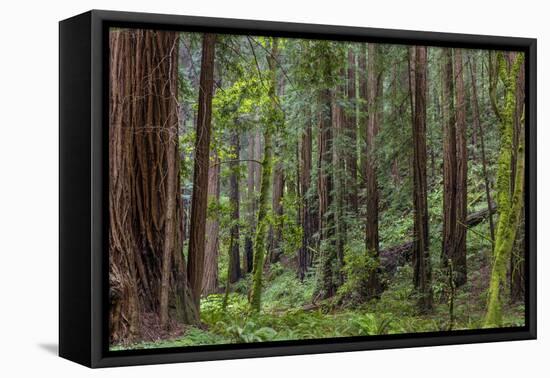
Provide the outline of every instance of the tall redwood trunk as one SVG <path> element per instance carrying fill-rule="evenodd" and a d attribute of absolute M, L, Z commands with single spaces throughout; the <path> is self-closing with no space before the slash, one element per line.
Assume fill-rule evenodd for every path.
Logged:
<path fill-rule="evenodd" d="M 182 253 L 183 233 L 179 184 L 177 89 L 178 38 L 176 33 L 139 30 L 115 30 L 109 36 L 110 54 L 109 183 L 109 273 L 110 303 L 109 330 L 111 343 L 128 342 L 143 338 L 153 328 L 167 327 L 177 322 L 195 324 L 199 321 L 191 298 Z M 144 323 L 144 314 L 153 314 L 157 321 Z M 168 309 L 176 306 L 176 314 L 171 318 Z"/>
<path fill-rule="evenodd" d="M 443 49 L 442 54 L 442 109 L 444 123 L 443 128 L 443 184 L 444 188 L 443 203 L 443 223 L 442 246 L 442 262 L 445 267 L 450 258 L 451 262 L 455 253 L 456 246 L 455 239 L 457 215 L 456 200 L 457 177 L 456 146 L 456 136 L 454 100 L 454 90 L 452 49 Z"/>
<path fill-rule="evenodd" d="M 188 274 L 196 307 L 199 308 L 202 285 L 202 279 L 204 272 L 205 231 L 207 204 L 208 180 L 211 128 L 212 104 L 213 86 L 214 82 L 213 78 L 216 36 L 212 34 L 203 34 L 202 54 L 196 134 L 192 204 L 191 208 L 190 225 L 189 254 Z"/>
<path fill-rule="evenodd" d="M 462 53 L 461 49 L 444 49 L 443 54 L 443 105 L 444 127 L 444 190 L 443 241 L 442 260 L 444 267 L 451 261 L 454 274 L 454 284 L 461 287 L 466 281 L 467 274 L 466 265 L 466 245 L 467 189 L 467 157 L 465 91 L 464 87 Z"/>
<path fill-rule="evenodd" d="M 317 185 L 318 191 L 319 215 L 318 213 L 319 224 L 320 246 L 320 283 L 319 288 L 321 299 L 329 298 L 335 294 L 335 286 L 333 278 L 333 264 L 335 256 L 335 216 L 333 206 L 333 171 L 332 173 L 333 147 L 331 93 L 330 89 L 325 88 L 320 91 L 320 114 L 318 140 L 318 181 Z M 323 74 L 326 83 L 331 79 L 330 62 L 331 57 L 327 52 L 323 59 Z"/>
<path fill-rule="evenodd" d="M 452 256 L 455 285 L 458 287 L 464 285 L 467 279 L 467 261 L 466 257 L 467 217 L 467 161 L 468 163 L 467 149 L 466 116 L 465 93 L 463 74 L 463 61 L 461 49 L 454 49 L 454 73 L 456 93 L 455 101 L 456 117 L 456 195 L 456 222 L 455 241 L 456 247 Z"/>
<path fill-rule="evenodd" d="M 426 170 L 427 160 L 426 135 L 426 107 L 427 75 L 427 47 L 421 46 L 414 46 L 414 63 L 410 61 L 411 70 L 414 74 L 414 86 L 410 86 L 414 90 L 412 131 L 413 139 L 413 187 L 414 221 L 413 266 L 414 285 L 419 295 L 418 303 L 420 311 L 426 312 L 432 309 L 433 303 L 433 297 L 431 285 L 431 269 L 429 251 L 428 213 L 427 192 L 427 174 Z"/>
<path fill-rule="evenodd" d="M 359 97 L 361 101 L 359 123 L 359 146 L 360 154 L 359 165 L 361 179 L 360 182 L 360 192 L 365 193 L 367 184 L 366 180 L 367 166 L 367 155 L 368 155 L 366 143 L 366 137 L 368 126 L 368 121 L 367 117 L 368 111 L 368 102 L 367 71 L 367 44 L 362 44 L 361 47 L 358 59 L 359 75 L 358 85 L 359 83 Z M 366 198 L 364 194 L 360 196 L 363 207 Z"/>
<path fill-rule="evenodd" d="M 332 118 L 333 140 L 332 166 L 335 188 L 334 208 L 335 216 L 336 256 L 337 266 L 336 268 L 338 272 L 335 276 L 335 285 L 339 286 L 344 283 L 344 278 L 342 274 L 342 268 L 344 265 L 344 250 L 347 229 L 344 215 L 346 187 L 345 165 L 345 161 L 342 157 L 347 155 L 349 145 L 345 143 L 346 129 L 345 110 L 342 104 L 346 94 L 345 85 L 338 85 L 332 97 Z M 341 68 L 340 75 L 341 79 L 346 77 L 346 71 Z"/>
<path fill-rule="evenodd" d="M 348 50 L 347 84 L 347 96 L 348 106 L 346 110 L 345 123 L 345 142 L 347 147 L 345 151 L 346 179 L 346 189 L 348 193 L 347 200 L 347 205 L 348 211 L 354 211 L 359 208 L 357 181 L 357 150 L 356 146 L 357 140 L 357 129 L 356 108 L 357 104 L 356 93 L 356 77 L 355 73 L 356 69 L 355 55 L 351 46 Z"/>
<path fill-rule="evenodd" d="M 367 87 L 368 91 L 367 102 L 368 111 L 367 118 L 367 125 L 365 138 L 366 150 L 365 163 L 366 197 L 366 225 L 365 230 L 366 249 L 372 259 L 379 261 L 379 234 L 378 225 L 379 199 L 377 173 L 375 151 L 375 139 L 378 133 L 381 114 L 381 94 L 382 86 L 380 80 L 379 69 L 377 60 L 379 54 L 377 45 L 370 43 L 368 45 L 368 70 Z M 367 298 L 377 297 L 381 291 L 381 286 L 377 268 L 369 272 L 367 283 Z"/>

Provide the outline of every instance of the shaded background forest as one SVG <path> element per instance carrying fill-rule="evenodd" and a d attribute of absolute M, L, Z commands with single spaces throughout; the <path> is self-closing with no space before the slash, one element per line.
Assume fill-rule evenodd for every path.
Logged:
<path fill-rule="evenodd" d="M 110 302 L 110 339 L 114 349 L 215 344 L 512 326 L 524 324 L 523 117 L 525 77 L 522 53 L 259 37 L 112 29 L 110 36 Z"/>

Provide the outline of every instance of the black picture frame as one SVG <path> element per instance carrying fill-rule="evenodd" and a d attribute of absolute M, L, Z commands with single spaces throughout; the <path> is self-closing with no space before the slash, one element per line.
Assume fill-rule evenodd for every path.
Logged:
<path fill-rule="evenodd" d="M 214 18 L 93 10 L 60 22 L 59 27 L 59 216 L 59 356 L 90 367 L 100 367 L 243 358 L 320 353 L 532 339 L 536 338 L 536 64 L 536 39 L 335 26 Z M 524 51 L 526 66 L 526 167 L 525 214 L 526 236 L 526 322 L 525 327 L 342 338 L 330 339 L 174 348 L 109 352 L 107 327 L 108 285 L 108 252 L 106 241 L 108 222 L 107 172 L 108 83 L 106 75 L 108 65 L 108 27 L 124 27 L 239 34 L 270 35 L 274 36 L 471 48 Z"/>

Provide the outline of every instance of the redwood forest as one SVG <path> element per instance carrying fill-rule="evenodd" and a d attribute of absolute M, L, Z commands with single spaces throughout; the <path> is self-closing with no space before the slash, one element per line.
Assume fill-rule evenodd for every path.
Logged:
<path fill-rule="evenodd" d="M 524 209 L 525 61 L 521 52 L 260 36 L 111 28 L 109 34 L 109 348 L 113 350 L 234 344 L 513 327 L 525 325 L 525 218 Z"/>

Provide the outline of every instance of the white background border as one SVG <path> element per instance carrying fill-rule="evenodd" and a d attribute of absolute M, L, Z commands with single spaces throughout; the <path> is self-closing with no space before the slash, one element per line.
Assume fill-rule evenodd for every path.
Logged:
<path fill-rule="evenodd" d="M 110 0 L 60 2 L 9 0 L 1 4 L 0 41 L 0 361 L 0 376 L 11 377 L 40 375 L 66 377 L 94 376 L 117 377 L 263 377 L 392 377 L 519 377 L 527 375 L 541 377 L 550 373 L 550 336 L 544 317 L 548 312 L 548 300 L 543 300 L 549 284 L 550 268 L 546 252 L 549 244 L 546 214 L 550 214 L 550 202 L 545 194 L 549 187 L 549 176 L 544 173 L 550 162 L 550 155 L 546 149 L 550 140 L 544 112 L 550 86 L 545 57 L 549 48 L 550 22 L 544 1 L 523 0 L 490 2 L 464 0 L 451 2 L 418 0 L 337 1 L 261 0 L 171 0 Z M 538 38 L 538 203 L 538 267 L 538 307 L 539 341 L 528 341 L 299 356 L 90 370 L 57 357 L 58 257 L 58 21 L 93 8 L 102 9 L 324 24 L 527 37 Z"/>

